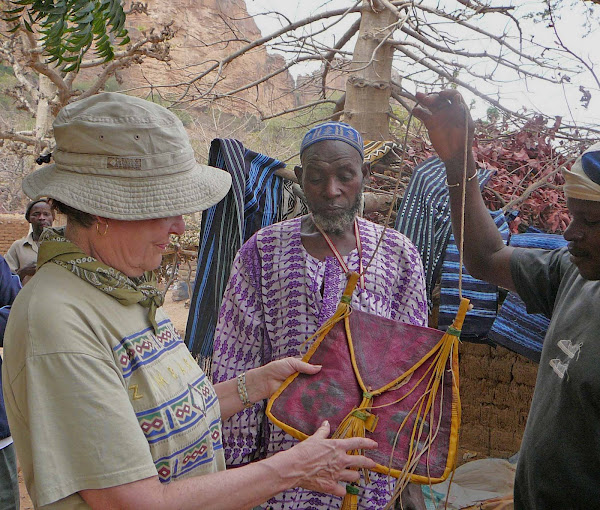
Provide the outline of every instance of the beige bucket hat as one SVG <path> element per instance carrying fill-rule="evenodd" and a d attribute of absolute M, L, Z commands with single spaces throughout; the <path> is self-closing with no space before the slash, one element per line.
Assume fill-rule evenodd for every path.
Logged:
<path fill-rule="evenodd" d="M 183 124 L 172 112 L 157 104 L 138 98 L 116 93 L 102 93 L 67 105 L 59 113 L 53 125 L 56 144 L 53 154 L 54 164 L 48 165 L 27 176 L 22 183 L 23 190 L 31 198 L 50 197 L 81 211 L 113 219 L 134 220 L 169 217 L 204 210 L 219 202 L 227 193 L 231 184 L 231 175 L 222 170 L 197 163 Z"/>
<path fill-rule="evenodd" d="M 584 151 L 573 164 L 570 170 L 563 168 L 563 175 L 565 179 L 564 192 L 567 198 L 573 198 L 591 201 L 600 201 L 600 143 L 596 143 Z"/>

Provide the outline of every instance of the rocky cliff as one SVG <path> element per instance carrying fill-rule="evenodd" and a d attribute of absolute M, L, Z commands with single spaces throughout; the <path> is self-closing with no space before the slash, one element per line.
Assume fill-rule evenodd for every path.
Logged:
<path fill-rule="evenodd" d="M 127 87 L 166 85 L 187 82 L 206 71 L 209 67 L 223 58 L 262 36 L 252 17 L 248 14 L 244 0 L 147 0 L 148 14 L 133 14 L 128 17 L 128 27 L 132 33 L 142 32 L 171 22 L 176 35 L 171 41 L 171 61 L 167 64 L 147 59 L 143 65 L 130 67 L 122 76 Z M 285 63 L 283 57 L 268 53 L 263 47 L 255 49 L 224 67 L 219 75 L 213 72 L 193 84 L 189 91 L 195 98 L 222 96 L 282 67 Z M 220 98 L 218 107 L 232 112 L 241 111 L 267 115 L 272 112 L 292 107 L 296 104 L 294 79 L 287 71 L 280 74 L 268 83 L 252 87 L 233 98 Z M 174 95 L 176 91 L 170 88 L 162 88 L 157 91 Z M 206 105 L 202 99 L 195 105 Z M 177 88 L 180 92 L 184 90 L 184 86 Z"/>

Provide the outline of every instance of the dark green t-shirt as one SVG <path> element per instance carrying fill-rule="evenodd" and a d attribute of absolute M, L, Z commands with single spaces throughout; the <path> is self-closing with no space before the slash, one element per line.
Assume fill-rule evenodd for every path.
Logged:
<path fill-rule="evenodd" d="M 555 250 L 516 249 L 511 259 L 512 277 L 520 296 L 526 304 L 529 313 L 543 313 L 552 319 L 544 342 L 534 395 L 521 448 L 515 483 L 515 509 L 600 509 L 600 282 L 584 280 L 570 260 L 567 248 Z"/>

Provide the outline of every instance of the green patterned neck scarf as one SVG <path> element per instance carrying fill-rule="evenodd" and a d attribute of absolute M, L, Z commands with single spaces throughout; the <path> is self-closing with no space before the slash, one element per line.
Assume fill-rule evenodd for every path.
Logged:
<path fill-rule="evenodd" d="M 163 303 L 163 297 L 156 285 L 156 278 L 153 272 L 147 270 L 141 278 L 132 278 L 84 253 L 77 245 L 64 238 L 64 228 L 44 229 L 38 255 L 38 268 L 49 262 L 55 263 L 67 269 L 80 278 L 94 286 L 103 292 L 113 297 L 120 303 L 127 306 L 138 303 L 148 309 L 148 317 L 155 332 L 157 332 L 156 311 Z"/>

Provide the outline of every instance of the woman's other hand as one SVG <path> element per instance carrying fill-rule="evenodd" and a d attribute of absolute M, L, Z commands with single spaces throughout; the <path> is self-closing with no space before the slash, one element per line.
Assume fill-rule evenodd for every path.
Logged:
<path fill-rule="evenodd" d="M 249 399 L 254 402 L 270 397 L 281 385 L 287 378 L 297 372 L 314 375 L 321 370 L 321 365 L 312 365 L 292 357 L 288 357 L 280 360 L 273 361 L 261 367 L 248 371 L 246 375 L 246 383 Z"/>
<path fill-rule="evenodd" d="M 346 494 L 345 484 L 358 481 L 360 477 L 359 469 L 363 468 L 372 469 L 377 465 L 373 460 L 361 455 L 349 455 L 347 451 L 356 450 L 374 449 L 378 446 L 376 442 L 368 438 L 328 439 L 330 432 L 330 425 L 326 420 L 314 434 L 289 450 L 280 453 L 271 458 L 274 460 L 280 457 L 281 467 L 286 470 L 284 476 L 297 477 L 293 484 L 313 491 L 327 493 L 342 497 Z"/>

